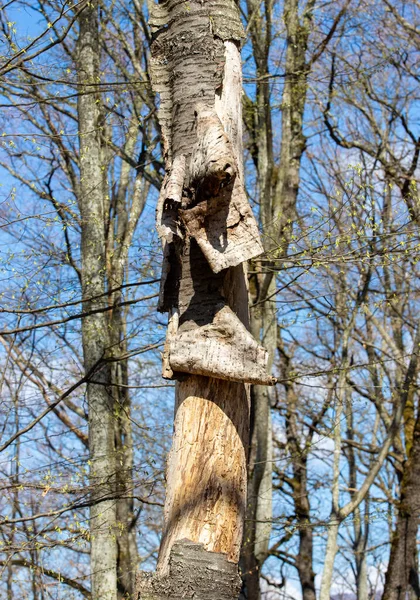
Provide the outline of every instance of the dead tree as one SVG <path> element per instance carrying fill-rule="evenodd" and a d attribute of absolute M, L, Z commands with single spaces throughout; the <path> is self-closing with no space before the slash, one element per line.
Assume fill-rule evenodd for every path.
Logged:
<path fill-rule="evenodd" d="M 245 263 L 263 252 L 257 225 L 243 189 L 241 96 L 242 92 L 240 49 L 243 32 L 235 0 L 182 1 L 168 0 L 153 6 L 150 22 L 153 35 L 152 52 L 152 81 L 161 98 L 160 117 L 166 173 L 157 207 L 157 228 L 163 243 L 164 255 L 159 310 L 169 312 L 169 325 L 163 357 L 163 377 L 178 380 L 173 445 L 168 461 L 165 521 L 156 574 L 152 578 L 140 574 L 138 588 L 140 599 L 157 599 L 182 597 L 230 599 L 238 598 L 240 583 L 237 567 L 241 547 L 246 500 L 246 468 L 249 427 L 249 383 L 268 385 L 275 382 L 267 371 L 268 354 L 248 332 L 248 299 Z"/>

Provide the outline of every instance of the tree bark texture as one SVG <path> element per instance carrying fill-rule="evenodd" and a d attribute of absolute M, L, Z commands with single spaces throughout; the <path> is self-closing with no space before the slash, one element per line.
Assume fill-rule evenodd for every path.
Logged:
<path fill-rule="evenodd" d="M 140 573 L 138 579 L 142 600 L 181 600 L 191 598 L 195 600 L 230 600 L 237 597 L 241 586 L 241 581 L 235 564 L 227 560 L 226 555 L 205 551 L 202 545 L 185 540 L 181 540 L 173 545 L 171 552 L 168 575 L 158 578 L 149 573 Z"/>
<path fill-rule="evenodd" d="M 128 367 L 127 360 L 118 360 L 119 356 L 127 354 L 124 317 L 120 308 L 112 312 L 110 325 L 112 346 L 116 361 L 112 363 L 112 388 L 115 399 L 115 439 L 116 461 L 116 516 L 117 538 L 117 555 L 118 599 L 134 599 L 138 556 L 136 537 L 133 492 L 133 468 L 134 464 L 130 397 L 128 387 Z"/>
<path fill-rule="evenodd" d="M 136 521 L 134 512 L 133 485 L 133 468 L 134 464 L 131 410 L 131 399 L 129 389 L 129 375 L 127 355 L 127 336 L 126 329 L 127 307 L 121 307 L 124 300 L 122 289 L 128 270 L 129 251 L 137 225 L 143 210 L 149 187 L 145 179 L 142 163 L 143 158 L 140 153 L 133 186 L 131 176 L 132 166 L 125 162 L 121 165 L 119 185 L 106 205 L 106 254 L 108 294 L 110 309 L 107 314 L 112 356 L 111 370 L 112 388 L 114 399 L 115 438 L 116 460 L 116 501 L 117 539 L 118 550 L 117 554 L 118 596 L 119 600 L 134 599 L 138 556 L 136 537 Z M 134 155 L 138 138 L 138 120 L 133 118 L 129 125 L 123 151 L 129 156 Z M 104 165 L 109 159 L 109 151 L 105 146 L 104 153 Z M 111 289 L 115 290 L 112 294 L 108 293 Z"/>
<path fill-rule="evenodd" d="M 248 466 L 249 479 L 248 484 L 246 525 L 241 560 L 241 570 L 244 581 L 242 597 L 256 599 L 260 597 L 260 570 L 267 557 L 271 530 L 272 508 L 272 470 L 273 462 L 271 415 L 271 401 L 269 387 L 256 385 L 251 388 L 251 439 Z M 275 307 L 270 302 L 261 306 L 260 318 L 254 314 L 252 320 L 252 328 L 255 336 L 261 336 L 266 347 L 271 349 L 275 346 L 277 325 Z M 269 368 L 272 368 L 274 353 L 272 350 L 269 355 Z"/>
<path fill-rule="evenodd" d="M 113 405 L 110 365 L 106 362 L 110 344 L 107 317 L 103 312 L 86 316 L 82 322 L 84 364 L 86 373 L 90 373 L 95 383 L 87 382 L 89 421 L 90 481 L 92 488 L 92 505 L 90 510 L 92 599 L 97 600 L 117 600 L 117 578 L 116 563 L 117 559 L 115 493 L 115 457 Z M 92 92 L 92 85 L 99 81 L 99 68 L 98 4 L 91 1 L 81 13 L 77 56 L 79 84 L 78 107 L 80 153 L 80 195 L 78 199 L 82 222 L 82 290 L 85 311 L 92 311 L 98 308 L 103 308 L 107 301 L 105 293 L 105 228 L 103 174 L 102 169 L 98 94 Z"/>
<path fill-rule="evenodd" d="M 397 520 L 391 543 L 391 550 L 383 596 L 383 600 L 402 600 L 408 598 L 420 598 L 420 591 L 418 571 L 417 537 L 420 513 L 420 417 L 417 417 L 413 434 L 412 443 L 409 455 L 405 463 L 401 485 L 400 500 L 398 506 Z"/>
<path fill-rule="evenodd" d="M 169 312 L 169 324 L 163 358 L 163 376 L 177 380 L 173 445 L 168 459 L 165 521 L 156 574 L 151 581 L 140 575 L 138 588 L 140 599 L 176 598 L 175 592 L 165 591 L 165 583 L 174 577 L 175 565 L 185 573 L 179 580 L 179 597 L 236 599 L 239 593 L 237 577 L 232 581 L 231 573 L 237 573 L 246 503 L 246 467 L 249 430 L 249 393 L 247 382 L 275 384 L 267 368 L 269 356 L 249 332 L 247 279 L 244 263 L 262 252 L 257 225 L 244 190 L 242 160 L 242 77 L 239 45 L 244 35 L 236 3 L 232 0 L 185 1 L 168 0 L 153 7 L 150 22 L 153 34 L 152 53 L 152 81 L 161 99 L 160 114 L 166 173 L 157 208 L 157 225 L 164 249 L 160 302 L 160 310 Z M 188 581 L 195 565 L 188 564 L 190 547 L 199 548 L 205 562 L 217 558 L 222 581 L 219 596 L 212 580 L 211 569 L 191 586 Z"/>

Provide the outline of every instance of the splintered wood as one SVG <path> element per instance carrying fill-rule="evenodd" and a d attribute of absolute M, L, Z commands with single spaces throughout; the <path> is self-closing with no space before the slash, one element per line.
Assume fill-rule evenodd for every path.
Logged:
<path fill-rule="evenodd" d="M 153 5 L 150 22 L 154 36 L 152 47 L 152 79 L 154 88 L 160 95 L 159 117 L 162 129 L 166 174 L 157 206 L 157 228 L 164 247 L 159 309 L 171 313 L 163 359 L 163 377 L 176 379 L 181 372 L 240 382 L 270 385 L 276 383 L 267 371 L 267 353 L 255 340 L 235 313 L 229 308 L 224 287 L 224 279 L 230 269 L 260 255 L 263 251 L 256 221 L 244 190 L 241 155 L 240 102 L 235 102 L 234 110 L 228 107 L 224 88 L 240 99 L 241 69 L 237 45 L 244 35 L 234 0 L 209 0 L 205 3 L 195 1 L 186 3 L 179 0 L 169 0 Z"/>

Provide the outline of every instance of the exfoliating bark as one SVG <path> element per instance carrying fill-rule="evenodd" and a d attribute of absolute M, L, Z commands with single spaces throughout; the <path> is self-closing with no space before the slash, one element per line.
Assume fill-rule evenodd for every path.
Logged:
<path fill-rule="evenodd" d="M 226 40 L 240 41 L 243 33 L 235 2 L 183 2 L 172 0 L 153 7 L 150 23 L 154 34 L 152 49 L 152 81 L 161 101 L 159 113 L 165 158 L 166 174 L 157 206 L 157 227 L 164 249 L 159 310 L 170 312 L 170 322 L 163 360 L 163 375 L 168 378 L 175 378 L 177 373 L 201 374 L 234 381 L 274 383 L 266 370 L 268 355 L 245 330 L 235 313 L 228 308 L 222 289 L 227 270 L 260 254 L 263 250 L 256 223 L 244 189 L 242 177 L 241 130 L 237 123 L 239 112 L 228 108 L 225 91 L 237 96 L 241 83 L 240 60 L 235 62 L 235 49 L 227 49 Z M 226 56 L 228 52 L 232 68 L 230 73 L 225 70 Z M 187 334 L 185 324 L 188 320 L 190 324 Z"/>
<path fill-rule="evenodd" d="M 177 598 L 236 600 L 240 589 L 237 566 L 241 547 L 246 504 L 246 467 L 249 438 L 249 381 L 274 382 L 266 370 L 267 354 L 249 332 L 248 298 L 246 261 L 262 252 L 257 226 L 243 186 L 242 148 L 242 81 L 239 43 L 244 34 L 235 1 L 169 0 L 152 8 L 152 82 L 160 97 L 159 115 L 162 131 L 166 173 L 157 208 L 157 227 L 164 250 L 159 310 L 170 313 L 167 338 L 163 354 L 163 377 L 177 379 L 173 443 L 168 459 L 164 524 L 156 575 L 150 577 L 140 576 L 138 589 L 140 600 L 159 600 Z M 203 557 L 203 569 L 189 556 L 190 565 L 182 565 L 178 559 L 190 542 L 198 544 Z"/>

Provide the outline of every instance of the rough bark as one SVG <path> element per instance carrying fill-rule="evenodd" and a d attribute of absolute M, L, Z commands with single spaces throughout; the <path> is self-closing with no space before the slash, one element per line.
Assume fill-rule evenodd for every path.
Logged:
<path fill-rule="evenodd" d="M 153 7 L 150 21 L 154 35 L 152 47 L 153 83 L 161 98 L 160 117 L 166 166 L 166 175 L 157 207 L 157 227 L 165 248 L 159 310 L 169 311 L 169 327 L 163 359 L 163 376 L 178 379 L 173 443 L 168 461 L 164 527 L 156 575 L 150 579 L 140 576 L 138 590 L 140 598 L 154 599 L 184 597 L 236 599 L 238 595 L 237 565 L 241 548 L 246 499 L 246 466 L 249 430 L 249 397 L 247 381 L 274 383 L 267 370 L 267 354 L 248 331 L 248 292 L 244 262 L 262 252 L 257 226 L 243 188 L 241 108 L 242 82 L 239 46 L 243 32 L 236 3 L 232 0 L 186 1 L 168 0 Z M 192 548 L 199 548 L 205 564 L 218 560 L 218 579 L 209 567 L 197 572 L 199 582 L 190 583 L 191 565 L 180 567 Z M 170 587 L 172 579 L 179 581 L 177 589 Z"/>
<path fill-rule="evenodd" d="M 244 588 L 241 595 L 245 598 L 259 598 L 259 576 L 260 570 L 267 556 L 271 529 L 272 507 L 272 444 L 271 421 L 271 402 L 269 388 L 259 385 L 254 385 L 251 390 L 251 438 L 249 464 L 248 468 L 249 478 L 247 502 L 247 517 L 241 561 L 241 569 L 244 581 Z M 254 315 L 252 319 L 252 326 L 256 337 L 262 333 L 256 323 L 260 326 L 264 325 L 265 332 L 262 336 L 263 342 L 268 348 L 272 348 L 276 338 L 276 313 L 275 306 L 270 303 L 265 303 L 261 310 L 261 320 Z M 271 371 L 273 360 L 273 351 L 269 357 L 268 370 Z"/>
<path fill-rule="evenodd" d="M 234 381 L 275 383 L 266 371 L 267 354 L 244 329 L 236 314 L 227 305 L 223 288 L 223 281 L 227 269 L 241 264 L 262 252 L 257 226 L 244 190 L 242 168 L 242 132 L 240 122 L 241 67 L 236 42 L 241 39 L 242 31 L 235 3 L 210 2 L 206 4 L 169 1 L 156 7 L 156 14 L 151 17 L 152 29 L 158 29 L 152 49 L 154 86 L 161 96 L 160 118 L 167 174 L 161 190 L 157 211 L 157 228 L 165 246 L 159 309 L 172 312 L 165 353 L 163 373 L 167 378 L 178 372 L 212 376 Z M 160 29 L 163 22 L 169 26 Z M 179 318 L 173 315 L 179 310 Z M 171 123 L 172 110 L 175 116 Z"/>
<path fill-rule="evenodd" d="M 293 498 L 296 518 L 299 528 L 299 546 L 296 558 L 296 565 L 302 590 L 302 600 L 316 600 L 315 583 L 315 574 L 313 570 L 313 530 L 311 523 L 310 505 L 307 476 L 307 466 L 309 448 L 307 444 L 299 444 L 297 421 L 297 399 L 293 388 L 290 384 L 286 389 L 287 397 L 286 433 L 292 459 L 293 475 L 292 485 L 293 489 Z"/>
<path fill-rule="evenodd" d="M 138 556 L 135 526 L 133 491 L 133 470 L 134 462 L 131 417 L 131 405 L 128 387 L 128 367 L 127 360 L 118 359 L 127 352 L 124 317 L 118 309 L 112 313 L 110 328 L 113 353 L 116 360 L 112 364 L 112 387 L 115 400 L 115 438 L 116 460 L 116 513 L 117 537 L 117 557 L 118 597 L 125 600 L 134 598 Z"/>
<path fill-rule="evenodd" d="M 420 590 L 418 568 L 417 537 L 420 513 L 420 419 L 418 416 L 414 429 L 410 454 L 405 463 L 403 473 L 396 525 L 391 542 L 391 552 L 387 571 L 383 597 L 384 600 L 402 600 L 408 597 L 420 598 Z"/>
<path fill-rule="evenodd" d="M 115 533 L 116 520 L 115 501 L 115 460 L 113 402 L 110 367 L 106 360 L 110 347 L 106 313 L 96 313 L 85 317 L 82 322 L 83 351 L 85 371 L 90 372 L 95 383 L 88 382 L 87 391 L 89 422 L 90 480 L 92 488 L 92 505 L 90 510 L 92 599 L 117 600 L 117 575 L 116 570 L 117 548 Z M 99 80 L 99 50 L 97 2 L 90 2 L 81 14 L 77 55 L 80 92 L 78 99 L 80 182 L 79 204 L 82 223 L 81 241 L 82 264 L 82 291 L 86 313 L 102 307 L 105 302 L 105 227 L 103 177 L 101 155 L 98 94 L 92 93 L 92 85 Z M 85 85 L 89 86 L 88 93 L 83 93 Z M 100 298 L 93 302 L 90 297 Z"/>
<path fill-rule="evenodd" d="M 199 600 L 230 600 L 237 597 L 240 589 L 241 581 L 234 563 L 228 561 L 226 555 L 204 550 L 202 545 L 190 542 L 186 540 L 181 540 L 173 545 L 169 562 L 169 572 L 167 576 L 157 579 L 149 573 L 140 573 L 138 579 L 138 585 L 142 592 L 141 596 L 142 600 L 181 600 L 185 598 L 192 598 Z"/>

